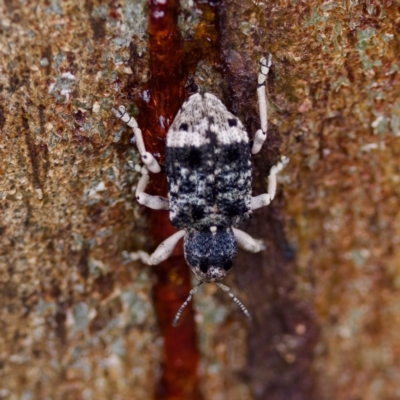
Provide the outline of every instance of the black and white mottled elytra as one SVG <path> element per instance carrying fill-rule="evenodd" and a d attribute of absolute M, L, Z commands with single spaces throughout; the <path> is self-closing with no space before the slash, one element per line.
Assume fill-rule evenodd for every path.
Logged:
<path fill-rule="evenodd" d="M 239 223 L 249 219 L 251 215 L 251 157 L 248 136 L 240 120 L 230 113 L 218 98 L 210 93 L 192 95 L 183 105 L 170 128 L 167 136 L 166 151 L 166 169 L 169 188 L 170 218 L 173 225 L 179 229 L 200 230 L 209 230 L 212 225 L 220 229 L 230 227 L 237 227 Z"/>
<path fill-rule="evenodd" d="M 200 282 L 191 292 L 177 313 L 174 321 L 176 325 L 184 308 L 188 303 L 199 286 L 205 282 L 214 282 L 231 296 L 249 319 L 250 314 L 241 302 L 230 292 L 229 288 L 220 282 L 231 268 L 236 255 L 238 246 L 250 252 L 260 252 L 263 247 L 261 243 L 237 228 L 239 224 L 249 219 L 253 210 L 268 205 L 276 194 L 276 175 L 283 167 L 287 159 L 272 167 L 268 180 L 268 193 L 252 197 L 251 182 L 252 178 L 251 155 L 259 152 L 266 138 L 267 121 L 266 79 L 271 63 L 271 54 L 268 59 L 261 58 L 257 90 L 259 105 L 261 129 L 257 131 L 251 144 L 247 133 L 239 119 L 228 111 L 221 101 L 211 93 L 193 94 L 182 106 L 168 132 L 166 142 L 166 170 L 169 190 L 168 199 L 158 196 L 151 196 L 144 192 L 149 180 L 148 170 L 157 173 L 162 169 L 151 153 L 146 151 L 141 131 L 134 118 L 129 116 L 123 106 L 113 112 L 133 129 L 140 154 L 145 165 L 142 169 L 142 175 L 136 190 L 136 197 L 139 203 L 154 209 L 169 210 L 171 222 L 179 231 L 161 243 L 150 257 L 150 264 L 156 265 L 168 258 L 179 240 L 184 237 L 184 252 L 186 260 L 192 271 Z"/>

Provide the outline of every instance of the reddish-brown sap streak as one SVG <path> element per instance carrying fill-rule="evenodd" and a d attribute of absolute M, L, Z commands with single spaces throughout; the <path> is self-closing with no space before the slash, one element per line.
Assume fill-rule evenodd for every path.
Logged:
<path fill-rule="evenodd" d="M 154 303 L 164 341 L 163 373 L 157 392 L 157 399 L 200 399 L 197 370 L 199 358 L 193 308 L 188 306 L 178 327 L 174 328 L 172 322 L 179 307 L 185 300 L 191 288 L 190 273 L 183 256 L 182 244 L 180 242 L 172 257 L 154 268 L 157 280 L 154 290 Z M 165 164 L 165 139 L 168 129 L 185 98 L 184 86 L 186 79 L 186 72 L 183 66 L 183 55 L 182 40 L 177 25 L 179 6 L 179 0 L 168 0 L 165 5 L 153 0 L 149 0 L 149 44 L 151 77 L 148 89 L 149 102 L 141 104 L 139 123 L 143 130 L 147 149 L 153 153 L 161 164 Z M 150 210 L 151 231 L 157 243 L 159 243 L 174 233 L 175 229 L 170 224 L 168 212 Z M 166 177 L 164 173 L 150 175 L 152 179 L 149 192 L 163 196 L 167 195 Z"/>
<path fill-rule="evenodd" d="M 177 112 L 181 106 L 185 96 L 184 85 L 187 77 L 183 65 L 183 42 L 177 26 L 177 18 L 179 10 L 179 0 L 168 0 L 165 4 L 161 4 L 154 0 L 150 0 L 149 9 L 149 39 L 151 76 L 149 89 L 150 101 L 148 105 L 152 110 L 152 116 L 147 121 L 146 139 L 150 136 L 149 151 L 160 154 L 159 162 L 164 163 L 164 140 L 169 127 L 172 123 Z"/>

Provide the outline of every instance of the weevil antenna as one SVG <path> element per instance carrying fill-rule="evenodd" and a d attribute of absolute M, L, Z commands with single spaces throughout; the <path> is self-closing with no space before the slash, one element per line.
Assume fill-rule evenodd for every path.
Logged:
<path fill-rule="evenodd" d="M 223 284 L 218 282 L 216 282 L 216 286 L 217 284 L 223 291 L 228 293 L 229 295 L 238 306 L 248 319 L 251 319 L 251 315 L 247 309 L 241 301 L 231 292 L 230 288 Z"/>
<path fill-rule="evenodd" d="M 182 313 L 185 307 L 188 305 L 191 300 L 193 296 L 197 291 L 199 287 L 204 283 L 202 282 L 201 282 L 190 291 L 189 295 L 186 300 L 181 306 L 176 314 L 176 315 L 173 321 L 173 325 L 174 327 L 177 326 L 178 323 Z"/>

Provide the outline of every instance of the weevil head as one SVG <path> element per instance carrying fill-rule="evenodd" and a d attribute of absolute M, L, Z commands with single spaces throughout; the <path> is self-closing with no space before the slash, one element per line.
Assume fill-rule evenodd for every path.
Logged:
<path fill-rule="evenodd" d="M 223 279 L 232 266 L 235 257 L 237 253 L 237 244 L 231 227 L 223 228 L 212 227 L 201 231 L 195 230 L 188 231 L 184 238 L 184 249 L 186 261 L 194 274 L 200 282 L 217 282 Z"/>

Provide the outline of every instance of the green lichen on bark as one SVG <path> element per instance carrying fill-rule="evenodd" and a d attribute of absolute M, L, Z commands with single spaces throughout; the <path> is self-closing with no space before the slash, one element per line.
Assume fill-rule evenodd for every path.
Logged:
<path fill-rule="evenodd" d="M 139 175 L 135 167 L 139 160 L 136 150 L 129 144 L 130 132 L 110 118 L 110 110 L 119 87 L 117 76 L 133 73 L 120 61 L 129 57 L 129 45 L 132 34 L 136 34 L 139 45 L 144 31 L 145 11 L 143 2 L 142 17 L 135 20 L 138 4 L 122 7 L 103 4 L 54 1 L 31 4 L 8 2 L 1 4 L 1 64 L 0 68 L 2 125 L 1 144 L 1 286 L 0 312 L 4 333 L 0 342 L 1 378 L 0 387 L 2 398 L 126 398 L 133 394 L 136 398 L 147 398 L 154 390 L 152 381 L 159 357 L 154 315 L 150 298 L 152 279 L 149 270 L 140 267 L 134 250 L 146 250 L 145 220 L 134 199 L 134 187 Z"/>

